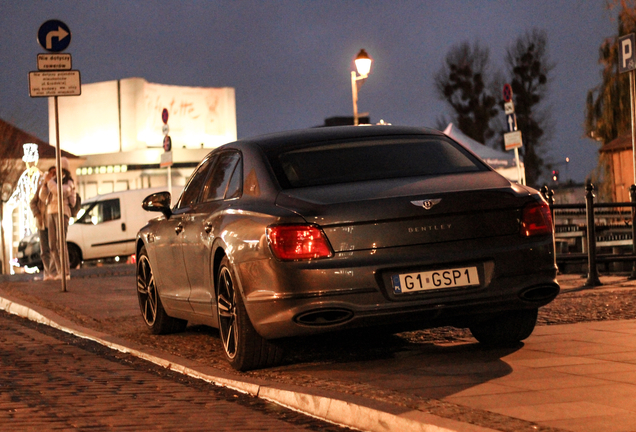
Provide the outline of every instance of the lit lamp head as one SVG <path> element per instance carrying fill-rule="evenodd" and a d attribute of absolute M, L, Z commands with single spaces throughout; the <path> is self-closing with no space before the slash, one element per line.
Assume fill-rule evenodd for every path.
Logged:
<path fill-rule="evenodd" d="M 354 61 L 356 66 L 357 72 L 362 76 L 367 76 L 370 71 L 372 60 L 364 49 L 361 49 Z"/>

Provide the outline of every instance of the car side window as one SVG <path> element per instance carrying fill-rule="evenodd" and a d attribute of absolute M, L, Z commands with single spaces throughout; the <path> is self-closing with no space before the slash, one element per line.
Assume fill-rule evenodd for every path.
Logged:
<path fill-rule="evenodd" d="M 211 156 L 200 165 L 198 170 L 192 175 L 181 196 L 178 203 L 177 208 L 182 208 L 194 205 L 198 202 L 200 194 L 210 167 L 214 165 L 213 163 L 216 159 L 216 156 Z"/>
<path fill-rule="evenodd" d="M 220 155 L 208 178 L 204 187 L 202 201 L 206 202 L 224 199 L 231 179 L 235 181 L 232 188 L 236 189 L 236 182 L 239 180 L 234 180 L 233 173 L 234 173 L 240 159 L 240 154 L 237 152 L 228 152 Z M 235 189 L 232 193 L 236 193 Z"/>
<path fill-rule="evenodd" d="M 80 218 L 76 223 L 79 223 L 97 225 L 106 222 L 119 219 L 121 218 L 121 211 L 120 202 L 119 198 L 102 201 L 97 203 L 90 208 L 87 213 Z"/>
<path fill-rule="evenodd" d="M 239 198 L 242 194 L 243 182 L 242 172 L 243 174 L 242 164 L 242 160 L 240 157 L 235 167 L 226 192 L 225 199 Z"/>

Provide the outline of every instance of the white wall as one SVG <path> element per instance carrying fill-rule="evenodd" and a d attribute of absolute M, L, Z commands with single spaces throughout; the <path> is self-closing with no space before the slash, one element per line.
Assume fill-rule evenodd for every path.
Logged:
<path fill-rule="evenodd" d="M 235 93 L 233 88 L 184 87 L 149 83 L 142 78 L 127 78 L 119 81 L 110 81 L 82 85 L 82 95 L 75 97 L 59 97 L 58 101 L 61 148 L 77 155 L 89 155 L 132 151 L 163 146 L 163 138 L 161 113 L 165 107 L 169 112 L 168 126 L 174 148 L 212 148 L 237 139 Z M 49 97 L 49 142 L 56 146 L 54 99 Z"/>

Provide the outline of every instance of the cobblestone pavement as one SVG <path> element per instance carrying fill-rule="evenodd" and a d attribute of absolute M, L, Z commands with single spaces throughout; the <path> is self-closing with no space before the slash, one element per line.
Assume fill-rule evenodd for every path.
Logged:
<path fill-rule="evenodd" d="M 381 361 L 388 358 L 394 364 L 397 359 L 421 354 L 434 356 L 441 349 L 453 350 L 456 359 L 462 356 L 486 355 L 477 348 L 470 347 L 475 341 L 468 330 L 447 327 L 379 337 L 375 334 L 333 335 L 292 341 L 285 363 L 279 367 L 242 374 L 246 378 L 259 379 L 365 397 L 399 406 L 407 407 L 462 422 L 503 431 L 554 431 L 559 430 L 484 410 L 471 408 L 435 398 L 421 397 L 409 392 L 388 390 L 374 385 L 373 380 L 351 381 L 342 379 L 332 371 L 358 367 L 356 362 Z M 189 326 L 184 333 L 161 336 L 153 336 L 146 330 L 137 310 L 133 276 L 119 276 L 90 281 L 73 279 L 70 284 L 70 292 L 64 296 L 78 295 L 77 302 L 84 302 L 80 287 L 89 286 L 91 290 L 114 286 L 121 287 L 121 297 L 113 297 L 121 306 L 122 313 L 116 316 L 104 315 L 99 305 L 84 305 L 82 310 L 91 310 L 84 314 L 59 304 L 56 300 L 58 294 L 51 294 L 47 284 L 20 283 L 0 284 L 0 289 L 53 311 L 83 326 L 212 367 L 225 372 L 234 373 L 223 358 L 222 347 L 216 330 L 205 326 Z M 584 287 L 585 278 L 565 275 L 559 278 L 563 292 L 553 303 L 540 309 L 539 326 L 596 321 L 636 319 L 636 281 L 630 281 L 623 277 L 604 277 L 605 286 L 594 288 Z M 332 373 L 315 373 L 318 369 Z M 495 360 L 499 353 L 492 353 Z"/>
<path fill-rule="evenodd" d="M 14 431 L 39 430 L 124 430 L 251 431 L 336 431 L 342 428 L 296 413 L 256 398 L 189 378 L 122 353 L 115 352 L 96 343 L 69 335 L 60 331 L 0 312 L 0 430 Z"/>

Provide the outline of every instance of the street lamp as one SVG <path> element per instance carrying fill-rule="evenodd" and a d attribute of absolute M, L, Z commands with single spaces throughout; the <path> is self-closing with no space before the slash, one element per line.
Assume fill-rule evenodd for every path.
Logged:
<path fill-rule="evenodd" d="M 370 71 L 372 60 L 363 48 L 361 49 L 354 61 L 357 71 L 351 71 L 352 94 L 353 104 L 353 119 L 356 126 L 359 124 L 358 113 L 358 86 L 357 82 L 366 79 Z"/>

